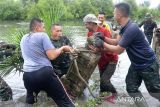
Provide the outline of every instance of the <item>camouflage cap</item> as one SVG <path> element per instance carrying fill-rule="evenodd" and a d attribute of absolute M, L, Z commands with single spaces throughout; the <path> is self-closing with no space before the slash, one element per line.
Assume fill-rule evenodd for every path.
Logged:
<path fill-rule="evenodd" d="M 146 19 L 152 18 L 152 14 L 148 13 L 146 13 L 145 18 Z"/>
<path fill-rule="evenodd" d="M 91 22 L 96 23 L 98 23 L 96 24 L 101 23 L 98 19 L 94 14 L 88 14 L 83 18 L 83 22 L 86 22 L 84 23 L 89 22 Z"/>

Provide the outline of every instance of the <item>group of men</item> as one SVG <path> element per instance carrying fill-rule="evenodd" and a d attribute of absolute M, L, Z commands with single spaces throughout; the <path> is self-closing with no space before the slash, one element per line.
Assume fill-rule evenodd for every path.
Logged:
<path fill-rule="evenodd" d="M 126 50 L 127 53 L 131 62 L 126 79 L 126 89 L 130 96 L 134 98 L 139 97 L 143 97 L 140 91 L 138 90 L 143 80 L 149 93 L 154 97 L 160 101 L 160 86 L 159 67 L 156 56 L 149 44 L 146 40 L 143 32 L 139 29 L 138 25 L 132 22 L 129 17 L 130 13 L 130 6 L 126 3 L 120 3 L 115 6 L 114 13 L 114 17 L 116 21 L 120 24 L 121 28 L 119 33 L 117 32 L 113 32 L 110 28 L 105 22 L 105 14 L 102 12 L 99 13 L 97 17 L 93 14 L 89 14 L 84 17 L 83 20 L 88 31 L 87 36 L 88 38 L 93 37 L 95 41 L 94 46 L 90 45 L 89 48 L 95 53 L 101 53 L 101 57 L 98 63 L 98 65 L 100 76 L 100 92 L 111 92 L 113 97 L 117 97 L 117 92 L 115 88 L 112 84 L 110 80 L 111 77 L 115 71 L 118 59 L 118 54 L 120 54 Z M 33 18 L 30 23 L 30 33 L 24 35 L 20 43 L 22 54 L 24 60 L 23 69 L 24 72 L 23 77 L 24 85 L 27 91 L 26 103 L 33 104 L 36 102 L 35 99 L 36 95 L 42 90 L 46 92 L 48 96 L 52 98 L 59 107 L 75 107 L 75 106 L 66 91 L 60 79 L 63 75 L 67 73 L 69 67 L 70 61 L 69 55 L 63 52 L 73 52 L 74 50 L 68 38 L 62 35 L 62 29 L 61 25 L 57 24 L 53 24 L 51 27 L 51 39 L 45 32 L 43 21 L 37 18 Z M 143 104 L 146 107 L 147 103 L 144 101 L 142 102 L 135 102 L 138 107 L 141 107 Z M 112 33 L 115 33 L 116 38 L 112 38 Z"/>
<path fill-rule="evenodd" d="M 110 38 L 110 34 L 104 28 L 97 26 L 99 22 L 95 15 L 90 15 L 90 14 L 84 17 L 85 26 L 89 31 L 88 36 L 90 36 L 93 34 L 95 42 L 94 46 L 89 46 L 91 50 L 95 52 L 100 51 L 102 55 L 105 51 L 106 55 L 108 53 L 114 55 L 123 53 L 126 49 L 126 51 L 131 62 L 131 64 L 129 68 L 128 73 L 126 77 L 126 89 L 130 96 L 134 99 L 135 103 L 138 107 L 148 107 L 148 105 L 145 100 L 141 101 L 137 101 L 136 98 L 144 99 L 142 94 L 139 90 L 139 88 L 143 80 L 147 89 L 151 96 L 152 96 L 160 101 L 160 86 L 159 67 L 157 59 L 157 58 L 149 43 L 145 38 L 145 34 L 140 30 L 138 25 L 136 23 L 132 22 L 130 18 L 129 19 L 130 11 L 130 6 L 126 3 L 120 3 L 116 5 L 115 6 L 114 13 L 114 17 L 116 21 L 120 24 L 121 28 L 115 39 Z M 100 74 L 102 74 L 109 73 L 109 70 L 103 70 L 105 71 L 100 70 Z M 111 68 L 107 65 L 109 64 L 104 64 L 107 69 Z M 115 65 L 116 60 L 110 60 L 113 65 L 112 61 L 113 61 Z M 101 54 L 101 58 L 105 59 L 104 61 L 108 61 L 102 56 Z M 99 65 L 99 69 L 101 69 L 100 63 Z M 110 55 L 109 58 L 106 59 L 108 59 L 112 58 Z M 112 71 L 114 67 L 112 65 Z M 101 73 L 101 71 L 103 72 L 105 73 Z M 106 85 L 107 86 L 105 83 L 104 86 Z M 100 33 L 95 33 L 98 32 Z"/>

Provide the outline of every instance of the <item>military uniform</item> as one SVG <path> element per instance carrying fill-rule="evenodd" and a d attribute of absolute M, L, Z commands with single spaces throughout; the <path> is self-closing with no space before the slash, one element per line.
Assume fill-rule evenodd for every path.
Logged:
<path fill-rule="evenodd" d="M 158 63 L 157 58 L 154 52 L 151 48 L 149 44 L 147 42 L 144 37 L 144 35 L 141 30 L 140 31 L 137 25 L 131 21 L 127 21 L 129 22 L 121 29 L 120 34 L 122 37 L 122 38 L 119 42 L 119 46 L 125 48 L 131 62 L 131 64 L 129 68 L 128 73 L 126 77 L 126 89 L 130 96 L 134 98 L 143 98 L 143 96 L 140 91 L 139 88 L 142 82 L 143 81 L 150 95 L 159 100 L 160 100 L 160 82 L 159 71 L 159 67 Z M 138 101 L 135 101 L 136 105 L 140 105 Z M 144 107 L 142 106 L 137 106 L 140 107 Z M 146 105 L 145 107 L 147 107 Z"/>
<path fill-rule="evenodd" d="M 8 84 L 0 77 L 0 100 L 3 101 L 7 101 L 12 99 L 12 91 Z M 12 44 L 8 44 L 2 41 L 0 41 L 0 61 L 2 62 L 4 59 L 5 58 L 9 56 L 13 55 L 13 52 L 16 48 L 16 46 Z"/>
<path fill-rule="evenodd" d="M 68 69 L 70 65 L 70 58 L 69 54 L 65 53 L 62 53 L 61 55 L 56 58 L 56 59 L 51 61 L 52 65 L 55 70 L 56 74 L 60 77 L 67 73 Z M 66 45 L 72 46 L 72 45 L 69 40 L 66 36 L 61 36 L 59 40 L 55 40 L 51 39 L 52 42 L 55 47 L 55 48 L 59 48 Z"/>
<path fill-rule="evenodd" d="M 155 23 L 152 19 L 151 21 L 152 15 L 150 14 L 146 14 L 145 19 L 147 20 L 145 20 L 139 24 L 139 26 L 140 28 L 143 24 L 144 26 L 144 32 L 147 39 L 149 43 L 150 44 L 151 44 L 153 35 L 153 29 L 156 28 L 157 28 L 157 26 L 156 21 Z"/>

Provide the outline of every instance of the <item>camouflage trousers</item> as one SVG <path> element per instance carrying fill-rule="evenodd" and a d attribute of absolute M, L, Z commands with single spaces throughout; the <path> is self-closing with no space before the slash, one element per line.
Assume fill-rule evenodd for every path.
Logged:
<path fill-rule="evenodd" d="M 107 67 L 102 71 L 100 71 L 100 91 L 103 92 L 108 92 L 115 93 L 116 95 L 117 92 L 113 85 L 112 84 L 110 80 L 115 71 L 117 63 L 118 62 L 111 62 L 105 66 Z"/>
<path fill-rule="evenodd" d="M 0 101 L 5 101 L 12 100 L 12 90 L 11 89 L 5 81 L 0 77 Z"/>
<path fill-rule="evenodd" d="M 146 33 L 146 37 L 149 43 L 150 44 L 151 44 L 153 36 L 153 34 L 147 35 Z"/>
<path fill-rule="evenodd" d="M 137 97 L 143 97 L 141 93 L 138 89 L 140 86 L 142 82 L 142 80 L 143 80 L 148 91 L 151 96 L 159 100 L 160 102 L 160 81 L 159 68 L 158 61 L 153 62 L 149 67 L 148 67 L 142 70 L 137 70 L 139 71 L 135 70 L 131 65 L 128 72 L 128 73 L 126 77 L 126 89 L 130 96 L 134 98 Z"/>

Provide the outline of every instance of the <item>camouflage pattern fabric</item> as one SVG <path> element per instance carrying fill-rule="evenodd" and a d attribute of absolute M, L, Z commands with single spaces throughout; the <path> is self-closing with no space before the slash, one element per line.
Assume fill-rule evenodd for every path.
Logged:
<path fill-rule="evenodd" d="M 12 99 L 12 91 L 8 84 L 0 77 L 0 101 L 7 101 Z M 8 44 L 2 41 L 0 41 L 0 61 L 2 61 L 7 57 L 13 55 L 13 53 L 16 48 L 16 46 L 12 44 Z"/>
<path fill-rule="evenodd" d="M 152 40 L 153 34 L 154 27 L 155 28 L 157 28 L 157 26 L 156 22 L 152 21 L 154 20 L 147 21 L 149 20 L 145 20 L 139 24 L 139 26 L 140 28 L 143 24 L 144 30 L 145 36 L 146 36 L 149 43 L 150 45 Z"/>
<path fill-rule="evenodd" d="M 142 70 L 137 70 L 139 71 L 135 70 L 132 66 L 130 66 L 126 79 L 126 87 L 127 91 L 131 96 L 135 98 L 135 97 L 139 97 L 140 95 L 142 98 L 142 95 L 140 91 L 138 89 L 140 86 L 142 82 L 142 80 L 143 80 L 148 91 L 151 96 L 159 100 L 160 102 L 160 83 L 159 68 L 158 61 L 155 61 L 152 65 L 147 68 L 146 68 Z"/>
<path fill-rule="evenodd" d="M 0 101 L 5 101 L 12 100 L 12 90 L 11 89 L 5 81 L 0 77 Z"/>
<path fill-rule="evenodd" d="M 55 59 L 56 60 L 51 60 L 52 65 L 54 69 L 54 70 L 59 77 L 60 77 L 67 73 L 68 69 L 69 69 L 70 63 L 71 62 L 70 57 L 68 53 L 62 53 L 62 54 Z M 72 45 L 69 40 L 66 36 L 61 36 L 59 40 L 53 40 L 51 39 L 52 42 L 55 47 L 55 48 L 59 48 L 66 45 L 72 46 Z"/>

